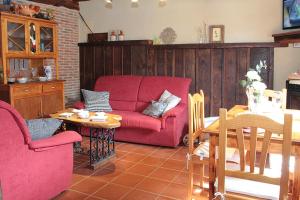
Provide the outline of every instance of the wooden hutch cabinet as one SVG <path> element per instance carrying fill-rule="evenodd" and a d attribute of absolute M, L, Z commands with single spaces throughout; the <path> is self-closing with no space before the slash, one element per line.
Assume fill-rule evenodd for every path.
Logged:
<path fill-rule="evenodd" d="M 19 111 L 24 118 L 28 119 L 44 117 L 59 110 L 64 109 L 64 81 L 58 80 L 58 69 L 57 24 L 53 21 L 34 18 L 1 12 L 0 14 L 1 24 L 1 40 L 0 77 L 1 84 L 0 87 L 0 99 L 8 102 Z M 40 76 L 45 76 L 43 66 L 51 64 L 53 72 L 53 79 L 48 81 L 42 82 L 37 78 Z M 22 77 L 26 77 L 29 81 L 26 83 L 9 83 L 9 77 L 15 78 Z"/>

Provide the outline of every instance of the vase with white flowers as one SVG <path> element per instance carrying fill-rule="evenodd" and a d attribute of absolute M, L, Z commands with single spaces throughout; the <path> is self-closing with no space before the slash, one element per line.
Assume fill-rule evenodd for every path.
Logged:
<path fill-rule="evenodd" d="M 264 99 L 264 91 L 267 87 L 266 85 L 263 81 L 261 77 L 262 69 L 266 70 L 267 68 L 266 61 L 260 61 L 260 63 L 256 65 L 255 69 L 250 68 L 246 75 L 245 74 L 246 79 L 240 81 L 241 86 L 245 88 L 246 88 L 246 93 L 248 100 L 248 107 L 251 112 L 257 112 L 261 109 L 262 103 Z"/>

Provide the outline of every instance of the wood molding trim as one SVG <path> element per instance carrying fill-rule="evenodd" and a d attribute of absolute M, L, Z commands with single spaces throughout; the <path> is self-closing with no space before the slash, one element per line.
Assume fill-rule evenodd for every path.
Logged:
<path fill-rule="evenodd" d="M 57 6 L 61 6 L 72 9 L 79 10 L 79 2 L 82 1 L 89 1 L 87 0 L 32 0 L 30 1 L 39 3 L 52 5 Z"/>
<path fill-rule="evenodd" d="M 276 34 L 271 35 L 274 37 L 274 42 L 279 44 L 279 45 L 283 47 L 287 47 L 289 44 L 290 43 L 300 43 L 300 31 L 291 31 L 293 32 L 288 32 Z"/>

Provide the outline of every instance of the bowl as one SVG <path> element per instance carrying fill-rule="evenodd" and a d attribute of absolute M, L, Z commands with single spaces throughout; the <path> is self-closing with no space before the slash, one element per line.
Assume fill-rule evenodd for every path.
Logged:
<path fill-rule="evenodd" d="M 28 80 L 28 78 L 24 77 L 20 78 L 17 78 L 17 82 L 20 83 L 26 83 Z"/>
<path fill-rule="evenodd" d="M 85 119 L 89 118 L 89 111 L 82 111 L 78 113 L 79 118 Z"/>
<path fill-rule="evenodd" d="M 16 80 L 16 78 L 12 77 L 10 77 L 7 79 L 8 83 L 14 83 Z"/>
<path fill-rule="evenodd" d="M 46 81 L 47 81 L 47 77 L 38 77 L 39 81 L 43 82 Z"/>

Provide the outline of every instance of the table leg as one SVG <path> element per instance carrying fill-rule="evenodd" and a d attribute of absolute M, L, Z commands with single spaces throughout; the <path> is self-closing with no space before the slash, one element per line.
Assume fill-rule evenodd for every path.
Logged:
<path fill-rule="evenodd" d="M 92 146 L 93 140 L 92 142 L 93 138 L 93 130 L 94 129 L 90 128 L 90 149 L 89 153 L 90 157 L 90 166 L 92 166 L 93 162 Z"/>
<path fill-rule="evenodd" d="M 113 129 L 94 128 L 90 128 L 90 167 L 94 169 L 98 168 L 101 165 L 107 160 L 114 155 L 115 151 L 114 138 L 114 134 L 115 130 Z"/>
<path fill-rule="evenodd" d="M 295 200 L 299 200 L 300 190 L 300 169 L 299 171 L 300 167 L 300 147 L 297 146 L 295 147 L 296 149 L 295 161 L 294 172 L 293 189 L 292 192 L 293 190 L 292 199 Z"/>
<path fill-rule="evenodd" d="M 213 199 L 214 197 L 215 189 L 214 184 L 215 186 L 216 174 L 216 157 L 215 153 L 216 141 L 216 136 L 212 135 L 214 136 L 210 136 L 209 157 L 209 199 Z"/>

